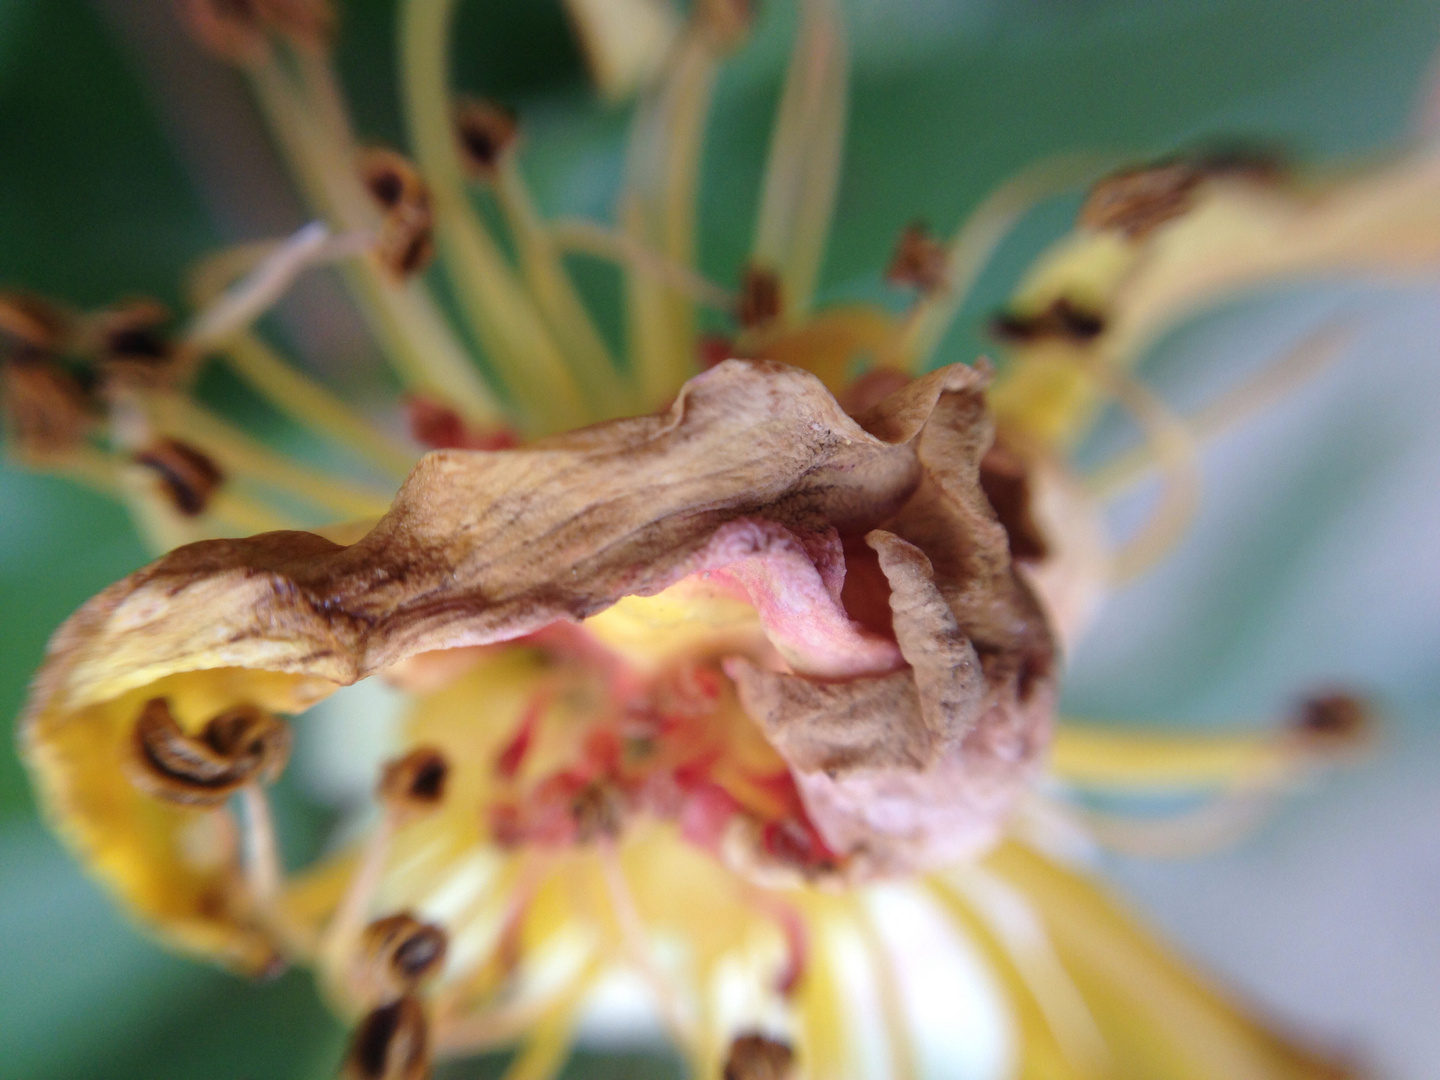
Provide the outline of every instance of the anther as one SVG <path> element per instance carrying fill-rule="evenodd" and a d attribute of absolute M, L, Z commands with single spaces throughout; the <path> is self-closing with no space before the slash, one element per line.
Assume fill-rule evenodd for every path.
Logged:
<path fill-rule="evenodd" d="M 1292 722 L 1294 730 L 1313 748 L 1340 751 L 1350 750 L 1361 744 L 1374 730 L 1374 712 L 1372 706 L 1361 697 L 1344 691 L 1330 691 L 1311 696 L 1300 702 Z"/>
<path fill-rule="evenodd" d="M 186 735 L 175 719 L 165 698 L 153 698 L 143 707 L 134 727 L 131 777 L 138 787 L 167 801 L 196 806 L 216 806 L 249 783 L 272 783 L 287 763 L 291 744 L 290 730 L 284 722 L 250 705 L 238 706 L 214 716 L 197 736 Z"/>
<path fill-rule="evenodd" d="M 448 946 L 448 939 L 444 929 L 420 921 L 408 913 L 400 913 L 371 922 L 364 931 L 361 944 L 361 954 L 378 1000 L 389 1001 L 413 992 L 439 972 L 444 962 Z"/>
<path fill-rule="evenodd" d="M 624 808 L 620 794 L 611 785 L 598 781 L 587 784 L 576 794 L 571 803 L 570 810 L 575 827 L 575 838 L 578 843 L 585 844 L 604 838 L 613 838 L 619 835 L 623 826 Z"/>
<path fill-rule="evenodd" d="M 773 271 L 752 265 L 747 267 L 742 278 L 741 291 L 736 313 L 737 320 L 744 329 L 753 329 L 763 327 L 777 319 L 782 312 L 782 298 L 779 278 Z"/>
<path fill-rule="evenodd" d="M 428 1022 L 422 1007 L 414 997 L 406 996 L 374 1009 L 363 1018 L 352 1037 L 340 1075 L 345 1080 L 422 1080 L 429 1075 L 430 1065 Z"/>
<path fill-rule="evenodd" d="M 102 369 L 107 378 L 147 387 L 173 381 L 176 376 L 179 351 L 165 328 L 170 319 L 169 311 L 162 305 L 150 300 L 141 299 L 123 303 L 96 316 L 95 347 Z"/>
<path fill-rule="evenodd" d="M 214 493 L 224 482 L 224 473 L 206 454 L 191 445 L 172 438 L 162 438 L 134 456 L 134 461 L 154 473 L 159 479 L 175 510 L 184 516 L 195 517 L 205 512 Z"/>
<path fill-rule="evenodd" d="M 509 108 L 489 100 L 466 98 L 456 102 L 454 117 L 456 133 L 464 161 L 471 175 L 482 180 L 492 180 L 503 158 L 516 144 L 519 132 L 516 116 Z"/>
<path fill-rule="evenodd" d="M 990 327 L 992 334 L 1002 340 L 1014 343 L 1029 343 L 1046 339 L 1059 339 L 1081 344 L 1088 343 L 1104 332 L 1106 322 L 1102 315 L 1079 306 L 1067 298 L 1059 297 L 1047 307 L 1032 314 L 1003 313 L 991 320 Z"/>
<path fill-rule="evenodd" d="M 68 328 L 68 320 L 61 310 L 42 297 L 21 293 L 0 293 L 0 340 L 4 347 L 3 355 L 8 359 L 27 359 L 42 356 L 50 356 L 61 351 Z"/>
<path fill-rule="evenodd" d="M 699 0 L 692 9 L 719 50 L 731 50 L 739 47 L 748 37 L 754 22 L 755 13 L 753 0 Z"/>
<path fill-rule="evenodd" d="M 359 165 L 362 181 L 383 212 L 383 222 L 375 249 L 376 257 L 396 276 L 406 278 L 423 270 L 433 254 L 433 217 L 428 189 L 419 173 L 409 161 L 398 153 L 383 148 L 372 148 L 363 152 Z"/>
<path fill-rule="evenodd" d="M 281 33 L 295 43 L 318 49 L 327 45 L 333 33 L 335 21 L 334 11 L 328 0 L 180 0 L 180 12 L 192 35 L 203 48 L 229 62 L 242 65 L 256 63 L 264 58 L 269 48 L 268 34 Z"/>
<path fill-rule="evenodd" d="M 0 401 L 9 438 L 22 453 L 40 458 L 63 453 L 80 445 L 99 419 L 91 396 L 76 376 L 43 354 L 16 351 L 0 367 Z"/>
<path fill-rule="evenodd" d="M 1079 214 L 1079 224 L 1097 230 L 1116 230 L 1135 240 L 1142 239 L 1161 226 L 1183 215 L 1192 208 L 1198 190 L 1204 181 L 1213 177 L 1226 176 L 1264 182 L 1272 181 L 1282 172 L 1276 156 L 1243 149 L 1230 149 L 1184 159 L 1172 159 L 1144 167 L 1128 169 L 1101 180 L 1092 189 Z"/>
<path fill-rule="evenodd" d="M 794 1053 L 789 1044 L 758 1033 L 747 1033 L 736 1038 L 731 1042 L 725 1063 L 723 1074 L 724 1080 L 788 1080 L 793 1075 Z"/>
<path fill-rule="evenodd" d="M 449 771 L 447 759 L 438 749 L 423 747 L 414 749 L 403 756 L 387 762 L 383 769 L 377 789 L 377 798 L 388 812 L 401 816 L 428 812 L 443 804 Z"/>
<path fill-rule="evenodd" d="M 893 284 L 912 287 L 925 294 L 937 291 L 945 285 L 948 271 L 948 254 L 945 246 L 934 237 L 923 223 L 915 222 L 907 226 L 901 233 L 886 271 L 886 280 Z"/>

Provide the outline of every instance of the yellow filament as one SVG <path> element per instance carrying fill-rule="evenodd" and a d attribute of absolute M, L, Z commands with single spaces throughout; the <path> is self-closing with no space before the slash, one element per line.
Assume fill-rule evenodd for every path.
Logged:
<path fill-rule="evenodd" d="M 626 183 L 619 202 L 620 229 L 638 245 L 659 251 L 665 258 L 681 265 L 694 264 L 695 203 L 704 126 L 710 103 L 717 64 L 708 30 L 694 19 L 674 50 L 663 79 L 641 102 L 634 121 L 628 155 Z M 696 369 L 694 311 L 689 296 L 656 282 L 650 275 L 630 274 L 627 281 L 627 304 L 633 377 L 637 385 L 640 408 L 655 408 L 667 401 Z"/>
<path fill-rule="evenodd" d="M 1272 784 L 1294 776 L 1300 764 L 1308 759 L 1298 750 L 1302 744 L 1293 736 L 1258 733 L 1176 734 L 1124 729 L 1067 721 L 1058 727 L 1051 751 L 1050 768 L 1062 781 L 1079 786 L 1119 791 L 1160 792 Z"/>
<path fill-rule="evenodd" d="M 799 320 L 808 312 L 814 294 L 838 190 L 846 122 L 848 53 L 842 21 L 835 0 L 802 0 L 801 22 L 773 128 L 752 255 L 753 262 L 776 272 L 780 280 L 783 316 Z"/>
<path fill-rule="evenodd" d="M 543 434 L 575 427 L 591 418 L 582 388 L 526 290 L 511 269 L 494 238 L 469 203 L 450 110 L 448 36 L 455 0 L 407 0 L 401 11 L 402 84 L 407 120 L 420 168 L 427 181 L 436 212 L 436 232 L 445 266 L 454 278 L 463 302 L 460 306 L 495 369 L 523 411 L 527 428 Z"/>
<path fill-rule="evenodd" d="M 628 234 L 616 231 L 598 223 L 581 220 L 563 220 L 550 223 L 549 227 L 554 242 L 563 249 L 587 254 L 619 264 L 634 273 L 646 275 L 673 291 L 689 296 L 695 302 L 727 315 L 733 313 L 739 299 L 736 293 L 711 281 L 689 266 L 674 261 L 646 246 Z"/>
<path fill-rule="evenodd" d="M 1304 338 L 1275 362 L 1231 390 L 1184 422 L 1192 442 L 1203 444 L 1279 402 L 1328 367 L 1353 340 L 1353 333 L 1334 323 L 1327 323 Z M 1149 474 L 1160 462 L 1152 446 L 1141 446 L 1116 458 L 1087 478 L 1087 486 L 1098 499 L 1114 498 Z"/>

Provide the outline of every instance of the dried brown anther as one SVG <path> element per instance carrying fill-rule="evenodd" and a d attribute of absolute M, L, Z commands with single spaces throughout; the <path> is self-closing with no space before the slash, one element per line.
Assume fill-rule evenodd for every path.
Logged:
<path fill-rule="evenodd" d="M 794 1052 L 787 1043 L 756 1033 L 747 1033 L 736 1038 L 731 1043 L 724 1067 L 723 1080 L 787 1080 L 791 1077 L 794 1064 Z"/>
<path fill-rule="evenodd" d="M 886 281 L 894 284 L 912 287 L 923 293 L 935 292 L 944 286 L 948 272 L 948 255 L 945 245 L 933 237 L 924 223 L 916 222 L 907 226 L 901 233 L 886 271 Z"/>
<path fill-rule="evenodd" d="M 195 517 L 204 513 L 216 490 L 224 483 L 224 473 L 206 454 L 191 445 L 172 438 L 162 438 L 134 456 L 135 462 L 153 472 L 159 479 L 175 510 L 184 516 Z"/>
<path fill-rule="evenodd" d="M 407 912 L 386 917 L 370 923 L 364 932 L 362 948 L 368 975 L 375 985 L 378 1000 L 390 1001 L 416 990 L 439 971 L 443 965 L 448 947 L 448 938 L 443 928 L 422 922 Z"/>
<path fill-rule="evenodd" d="M 416 168 L 402 155 L 383 148 L 371 148 L 363 152 L 359 165 L 362 182 L 385 214 L 375 248 L 376 257 L 396 276 L 404 278 L 420 272 L 427 266 L 433 253 L 433 216 L 428 189 Z"/>
<path fill-rule="evenodd" d="M 611 786 L 602 782 L 590 782 L 578 792 L 571 804 L 570 810 L 575 826 L 575 837 L 578 843 L 586 844 L 602 838 L 612 838 L 619 835 L 623 826 L 624 808 L 620 793 Z"/>
<path fill-rule="evenodd" d="M 422 746 L 386 763 L 377 786 L 377 799 L 392 813 L 410 814 L 428 812 L 443 804 L 449 771 L 448 761 L 439 750 Z"/>
<path fill-rule="evenodd" d="M 1298 706 L 1293 722 L 1294 727 L 1301 736 L 1315 745 L 1341 749 L 1354 747 L 1374 730 L 1374 715 L 1372 706 L 1360 696 L 1343 691 L 1330 691 L 1306 698 Z"/>
<path fill-rule="evenodd" d="M 711 37 L 717 49 L 730 50 L 739 47 L 748 37 L 754 21 L 755 13 L 753 0 L 699 0 L 692 10 Z"/>
<path fill-rule="evenodd" d="M 269 33 L 281 34 L 296 44 L 318 49 L 327 46 L 334 32 L 335 12 L 328 0 L 178 0 L 181 14 L 192 34 L 202 47 L 232 63 L 249 64 L 263 60 L 269 46 Z"/>
<path fill-rule="evenodd" d="M 422 1080 L 429 1075 L 430 1065 L 428 1022 L 422 1007 L 414 997 L 406 996 L 372 1010 L 360 1023 L 352 1037 L 340 1074 L 343 1080 Z"/>
<path fill-rule="evenodd" d="M 122 303 L 95 316 L 93 347 L 106 378 L 144 387 L 156 386 L 174 381 L 179 373 L 180 351 L 165 329 L 170 320 L 169 310 L 153 300 L 139 299 Z"/>
<path fill-rule="evenodd" d="M 175 719 L 165 698 L 153 698 L 142 708 L 134 729 L 130 774 L 136 785 L 154 796 L 173 802 L 200 807 L 219 805 L 249 782 L 271 783 L 283 769 L 290 754 L 291 738 L 288 724 L 252 706 L 238 706 L 214 716 L 196 737 L 185 733 Z"/>
<path fill-rule="evenodd" d="M 1117 230 L 1133 240 L 1142 239 L 1161 226 L 1189 212 L 1201 185 L 1209 178 L 1228 176 L 1265 182 L 1273 180 L 1281 170 L 1277 159 L 1271 155 L 1231 149 L 1186 159 L 1171 159 L 1148 166 L 1124 170 L 1100 181 L 1093 187 L 1079 214 L 1079 222 L 1083 227 L 1099 230 Z"/>
<path fill-rule="evenodd" d="M 42 297 L 24 293 L 0 293 L 0 342 L 3 346 L 3 356 L 8 359 L 26 359 L 41 356 L 50 356 L 62 350 L 68 330 L 68 319 L 60 309 Z"/>
<path fill-rule="evenodd" d="M 1026 314 L 1014 313 L 1003 313 L 992 319 L 990 326 L 992 334 L 1001 340 L 1014 343 L 1029 343 L 1049 338 L 1065 340 L 1081 344 L 1088 343 L 1100 335 L 1105 330 L 1105 318 L 1098 313 L 1084 309 L 1065 297 L 1060 297 L 1038 312 Z"/>
<path fill-rule="evenodd" d="M 456 103 L 454 116 L 457 137 L 465 164 L 473 177 L 484 180 L 492 179 L 502 159 L 516 144 L 519 132 L 515 113 L 507 107 L 486 99 L 465 98 Z"/>
<path fill-rule="evenodd" d="M 777 319 L 782 311 L 781 285 L 778 276 L 771 270 L 753 265 L 746 268 L 742 277 L 741 290 L 736 315 L 738 321 L 744 329 L 754 329 L 763 327 Z"/>
<path fill-rule="evenodd" d="M 0 403 L 9 440 L 24 454 L 42 458 L 78 448 L 99 418 L 91 396 L 76 376 L 49 358 L 37 353 L 11 356 L 0 367 Z"/>

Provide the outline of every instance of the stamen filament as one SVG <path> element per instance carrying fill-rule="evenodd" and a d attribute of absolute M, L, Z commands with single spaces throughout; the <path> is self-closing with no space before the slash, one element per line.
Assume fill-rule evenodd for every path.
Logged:
<path fill-rule="evenodd" d="M 1117 791 L 1160 792 L 1217 787 L 1271 785 L 1295 775 L 1298 765 L 1310 761 L 1293 735 L 1257 732 L 1201 734 L 1159 733 L 1149 730 L 1132 730 L 1066 721 L 1057 728 L 1051 752 L 1050 768 L 1062 781 L 1079 786 Z"/>
<path fill-rule="evenodd" d="M 1278 803 L 1280 792 L 1274 789 L 1242 786 L 1220 792 L 1199 806 L 1186 812 L 1159 817 L 1126 815 L 1095 810 L 1087 807 L 1067 807 L 1066 811 L 1075 817 L 1080 828 L 1106 849 L 1124 855 L 1147 859 L 1196 857 L 1231 847 L 1258 828 Z"/>
<path fill-rule="evenodd" d="M 775 272 L 780 280 L 783 318 L 802 319 L 811 306 L 838 190 L 846 125 L 848 50 L 835 0 L 802 0 L 801 21 L 773 129 L 751 262 Z"/>
<path fill-rule="evenodd" d="M 661 80 L 642 100 L 636 112 L 627 159 L 626 183 L 620 197 L 618 213 L 621 229 L 635 244 L 658 251 L 673 262 L 691 266 L 695 261 L 695 203 L 705 120 L 708 114 L 718 62 L 713 41 L 701 18 L 694 16 L 676 46 Z M 689 298 L 645 275 L 630 274 L 627 281 L 627 310 L 633 373 L 642 409 L 657 407 L 673 396 L 683 382 L 696 370 L 694 310 Z"/>
<path fill-rule="evenodd" d="M 714 310 L 729 315 L 734 311 L 738 302 L 738 294 L 711 281 L 692 268 L 671 259 L 638 241 L 632 236 L 595 222 L 572 219 L 550 222 L 549 229 L 555 243 L 563 249 L 587 254 L 614 262 L 634 273 L 648 275 L 664 286 Z"/>
<path fill-rule="evenodd" d="M 327 991 L 343 1004 L 362 1004 L 356 998 L 350 961 L 370 916 L 370 909 L 381 884 L 396 826 L 393 813 L 386 811 L 367 840 L 359 862 L 328 924 L 323 931 L 316 953 L 316 964 Z"/>
<path fill-rule="evenodd" d="M 260 784 L 252 782 L 244 787 L 240 792 L 244 813 L 245 849 L 245 874 L 252 896 L 262 908 L 270 908 L 279 894 L 284 875 L 268 798 Z"/>
<path fill-rule="evenodd" d="M 1194 443 L 1203 444 L 1276 404 L 1329 366 L 1352 341 L 1354 335 L 1332 321 L 1310 333 L 1274 363 L 1225 393 L 1184 422 Z M 1087 477 L 1087 487 L 1096 498 L 1106 500 L 1124 493 L 1160 464 L 1152 447 L 1142 446 L 1119 456 Z"/>
<path fill-rule="evenodd" d="M 524 412 L 527 426 L 543 433 L 575 427 L 593 418 L 576 378 L 521 282 L 517 279 L 493 237 L 468 201 L 450 107 L 448 38 L 455 0 L 406 0 L 400 14 L 402 84 L 407 120 L 416 155 L 436 208 L 436 232 L 442 258 L 462 297 L 461 307 L 495 369 Z"/>

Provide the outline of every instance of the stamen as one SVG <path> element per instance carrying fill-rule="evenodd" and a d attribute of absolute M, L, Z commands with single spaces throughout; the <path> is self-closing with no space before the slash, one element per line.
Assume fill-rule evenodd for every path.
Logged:
<path fill-rule="evenodd" d="M 800 27 L 792 54 L 772 134 L 752 252 L 754 262 L 776 267 L 791 318 L 803 317 L 811 306 L 838 190 L 846 119 L 848 52 L 841 20 L 834 0 L 802 0 Z"/>
<path fill-rule="evenodd" d="M 990 323 L 991 333 L 1000 340 L 1012 343 L 1032 343 L 1047 339 L 1057 339 L 1083 346 L 1098 337 L 1105 330 L 1106 322 L 1105 316 L 1079 306 L 1068 298 L 1059 297 L 1043 310 L 1031 313 L 1004 313 L 993 318 Z"/>
<path fill-rule="evenodd" d="M 204 513 L 216 491 L 224 481 L 224 474 L 209 457 L 195 447 L 175 439 L 162 439 L 134 456 L 135 462 L 156 474 L 176 511 L 186 517 L 196 517 Z"/>
<path fill-rule="evenodd" d="M 17 357 L 51 356 L 61 350 L 69 330 L 69 318 L 56 306 L 42 297 L 24 293 L 4 292 L 0 294 L 0 339 L 3 343 L 6 357 L 10 359 Z"/>
<path fill-rule="evenodd" d="M 913 222 L 902 231 L 885 274 L 886 282 L 912 287 L 924 294 L 935 292 L 946 284 L 949 260 L 947 248 L 935 238 L 923 222 Z"/>
<path fill-rule="evenodd" d="M 341 1072 L 342 1080 L 426 1080 L 430 1074 L 430 1056 L 428 1022 L 423 1008 L 414 997 L 406 996 L 372 1010 L 363 1019 L 353 1035 Z"/>
<path fill-rule="evenodd" d="M 82 446 L 100 419 L 91 396 L 76 377 L 58 364 L 40 354 L 16 352 L 0 364 L 0 406 L 3 410 L 9 440 L 21 457 L 39 461 L 67 456 Z"/>
<path fill-rule="evenodd" d="M 174 717 L 165 698 L 155 698 L 146 703 L 136 721 L 129 772 L 134 783 L 152 795 L 175 803 L 203 807 L 219 805 L 248 783 L 272 783 L 288 762 L 291 740 L 288 725 L 253 706 L 237 706 L 212 718 L 197 738 L 185 734 Z"/>
<path fill-rule="evenodd" d="M 305 270 L 365 252 L 376 242 L 370 233 L 354 233 L 336 237 L 323 222 L 316 221 L 304 226 L 289 237 L 274 246 L 246 276 L 232 285 L 194 318 L 182 339 L 193 348 L 203 350 L 216 346 L 247 327 L 276 303 Z"/>
<path fill-rule="evenodd" d="M 164 328 L 170 320 L 170 313 L 164 306 L 153 301 L 141 299 L 129 302 L 98 314 L 95 318 L 93 334 L 100 367 L 107 380 L 142 388 L 168 386 L 178 381 L 183 374 L 182 367 L 191 357 L 190 351 L 178 347 Z"/>
<path fill-rule="evenodd" d="M 769 269 L 752 265 L 746 269 L 743 276 L 740 296 L 736 309 L 736 319 L 744 329 L 760 329 L 779 319 L 782 313 L 782 285 L 777 275 Z"/>
<path fill-rule="evenodd" d="M 1161 817 L 1131 816 L 1083 807 L 1065 807 L 1080 828 L 1107 850 L 1132 857 L 1150 859 L 1188 859 L 1231 848 L 1259 827 L 1278 803 L 1280 794 L 1278 790 L 1242 787 L 1222 791 L 1194 809 Z"/>
<path fill-rule="evenodd" d="M 723 1080 L 789 1080 L 794 1075 L 795 1053 L 789 1044 L 757 1032 L 739 1035 L 731 1042 L 723 1068 Z"/>
<path fill-rule="evenodd" d="M 363 932 L 359 954 L 364 969 L 363 977 L 369 984 L 377 1000 L 390 1001 L 414 993 L 438 974 L 444 964 L 448 947 L 448 938 L 444 930 L 437 926 L 421 922 L 407 911 L 371 922 Z"/>
<path fill-rule="evenodd" d="M 423 746 L 385 764 L 377 789 L 377 797 L 387 814 L 399 820 L 406 820 L 432 812 L 443 804 L 449 775 L 449 764 L 443 753 L 437 749 Z"/>
<path fill-rule="evenodd" d="M 364 184 L 383 211 L 383 223 L 375 248 L 375 255 L 387 269 L 401 279 L 420 273 L 433 255 L 433 217 L 428 189 L 413 165 L 397 152 L 372 147 L 362 154 L 359 167 Z"/>

